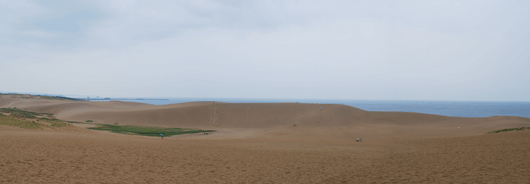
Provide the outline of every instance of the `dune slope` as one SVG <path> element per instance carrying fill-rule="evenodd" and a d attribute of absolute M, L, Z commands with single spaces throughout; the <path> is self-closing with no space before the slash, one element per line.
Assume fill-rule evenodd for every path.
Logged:
<path fill-rule="evenodd" d="M 242 183 L 528 183 L 527 174 L 530 167 L 530 131 L 511 132 L 485 135 L 489 131 L 505 128 L 530 126 L 529 118 L 513 117 L 462 118 L 414 113 L 392 112 L 370 112 L 344 105 L 283 103 L 279 104 L 238 104 L 211 102 L 196 102 L 159 106 L 126 102 L 94 102 L 78 101 L 2 96 L 0 100 L 0 107 L 14 107 L 45 113 L 53 113 L 57 118 L 72 121 L 92 120 L 96 123 L 210 129 L 218 131 L 210 135 L 181 135 L 164 138 L 136 136 L 84 129 L 85 125 L 68 128 L 29 130 L 0 124 L 0 183 Z M 362 143 L 353 141 L 359 137 L 364 138 Z"/>

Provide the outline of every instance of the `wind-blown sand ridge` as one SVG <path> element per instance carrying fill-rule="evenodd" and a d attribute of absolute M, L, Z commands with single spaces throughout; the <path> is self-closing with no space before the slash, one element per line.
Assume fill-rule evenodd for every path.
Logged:
<path fill-rule="evenodd" d="M 82 131 L 30 130 L 0 125 L 0 183 L 45 182 L 129 183 L 133 182 L 152 183 L 166 182 L 205 183 L 221 182 L 270 183 L 379 183 L 387 182 L 410 183 L 439 183 L 454 182 L 481 183 L 529 182 L 523 177 L 530 167 L 530 131 L 515 132 L 485 135 L 489 131 L 505 128 L 530 126 L 530 118 L 514 117 L 463 118 L 415 113 L 393 112 L 371 112 L 344 105 L 327 104 L 275 103 L 247 103 L 194 102 L 161 106 L 129 102 L 98 102 L 42 99 L 34 97 L 18 98 L 3 94 L 0 98 L 0 107 L 15 107 L 43 113 L 53 113 L 59 119 L 82 122 L 92 120 L 96 123 L 187 128 L 197 128 L 218 131 L 209 135 L 202 134 L 173 136 L 165 139 L 117 134 L 108 132 L 86 130 Z M 363 138 L 363 144 L 353 141 L 359 137 Z"/>

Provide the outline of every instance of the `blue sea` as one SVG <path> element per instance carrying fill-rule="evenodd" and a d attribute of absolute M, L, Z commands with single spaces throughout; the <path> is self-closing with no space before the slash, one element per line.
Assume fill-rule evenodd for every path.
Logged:
<path fill-rule="evenodd" d="M 212 101 L 234 103 L 307 103 L 330 104 L 342 104 L 358 108 L 369 111 L 389 111 L 412 112 L 449 116 L 462 117 L 479 117 L 502 116 L 517 116 L 530 118 L 530 102 L 484 102 L 448 101 L 397 101 L 375 100 L 329 100 L 307 99 L 242 99 L 220 98 L 171 98 L 173 99 L 159 100 L 151 100 L 147 99 L 141 100 L 120 100 L 125 101 L 151 104 L 156 105 L 163 105 L 177 103 L 200 101 Z"/>

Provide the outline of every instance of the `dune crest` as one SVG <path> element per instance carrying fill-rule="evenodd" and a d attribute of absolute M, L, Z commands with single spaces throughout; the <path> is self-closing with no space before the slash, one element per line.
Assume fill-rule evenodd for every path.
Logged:
<path fill-rule="evenodd" d="M 338 138 L 353 139 L 357 137 L 363 137 L 373 140 L 387 141 L 392 140 L 455 137 L 481 135 L 493 130 L 516 127 L 530 126 L 530 119 L 521 117 L 505 117 L 469 118 L 451 117 L 418 113 L 396 112 L 371 112 L 348 106 L 335 104 L 272 103 L 231 103 L 209 102 L 194 102 L 164 105 L 154 105 L 130 102 L 121 102 L 117 101 L 103 102 L 59 100 L 52 100 L 36 98 L 11 98 L 4 96 L 0 101 L 0 107 L 16 107 L 38 112 L 53 113 L 60 119 L 83 122 L 90 119 L 95 123 L 150 126 L 212 129 L 221 132 L 230 132 L 235 135 L 239 132 L 251 132 L 256 136 L 261 136 L 310 138 L 316 136 L 322 138 Z"/>
<path fill-rule="evenodd" d="M 217 131 L 209 135 L 199 134 L 177 135 L 165 138 L 126 135 L 85 129 L 89 124 L 71 124 L 79 127 L 51 130 L 28 130 L 0 124 L 0 183 L 88 183 L 92 182 L 115 183 L 278 183 L 391 183 L 525 183 L 530 165 L 528 161 L 530 131 L 519 131 L 491 134 L 486 133 L 497 129 L 530 126 L 529 118 L 514 117 L 462 118 L 415 113 L 393 112 L 371 112 L 344 105 L 283 103 L 277 104 L 248 104 L 209 102 L 196 102 L 158 106 L 131 102 L 100 102 L 57 100 L 34 98 L 13 98 L 1 96 L 0 107 L 12 107 L 42 113 L 52 113 L 59 119 L 83 122 L 90 119 L 95 123 L 190 128 L 198 128 Z M 363 143 L 356 142 L 356 138 L 363 138 Z"/>

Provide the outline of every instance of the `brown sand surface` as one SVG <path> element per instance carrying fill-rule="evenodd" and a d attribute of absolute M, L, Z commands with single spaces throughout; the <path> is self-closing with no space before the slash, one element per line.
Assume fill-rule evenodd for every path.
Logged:
<path fill-rule="evenodd" d="M 81 125 L 62 130 L 29 130 L 0 125 L 0 183 L 234 183 L 529 183 L 528 174 L 530 166 L 530 131 L 511 132 L 485 135 L 486 132 L 503 128 L 530 126 L 530 119 L 518 117 L 461 118 L 413 113 L 391 112 L 370 112 L 347 106 L 324 104 L 236 104 L 212 102 L 185 103 L 159 106 L 125 102 L 83 102 L 2 96 L 0 100 L 0 107 L 12 107 L 56 114 L 57 118 L 72 121 L 92 120 L 97 123 L 210 129 L 218 131 L 209 135 L 200 134 L 172 136 L 165 139 L 117 134 L 108 132 L 87 130 Z M 363 144 L 353 141 L 358 137 L 364 138 Z"/>

